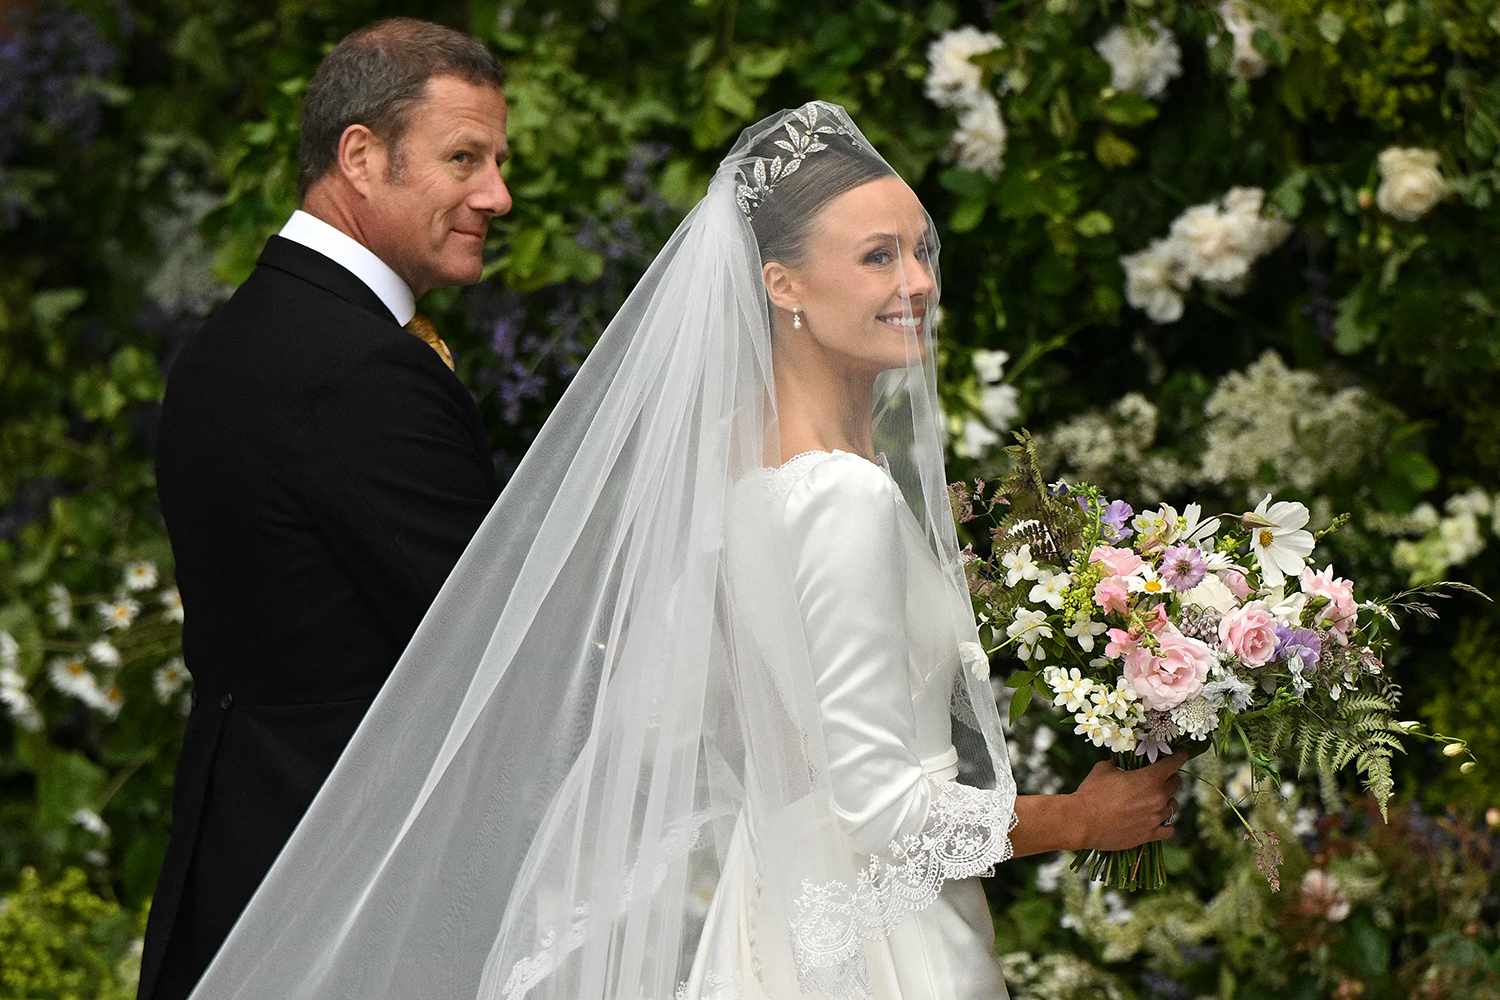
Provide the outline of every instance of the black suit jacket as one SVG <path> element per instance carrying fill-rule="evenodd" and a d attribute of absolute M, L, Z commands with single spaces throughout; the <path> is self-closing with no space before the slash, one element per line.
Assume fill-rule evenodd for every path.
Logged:
<path fill-rule="evenodd" d="M 428 346 L 402 329 L 376 295 L 344 267 L 299 244 L 273 236 L 248 279 L 182 350 L 169 373 L 158 444 L 158 487 L 185 609 L 184 656 L 196 689 L 176 776 L 171 837 L 149 919 L 142 964 L 139 1000 L 178 1000 L 190 992 L 326 777 L 498 493 L 474 399 Z"/>

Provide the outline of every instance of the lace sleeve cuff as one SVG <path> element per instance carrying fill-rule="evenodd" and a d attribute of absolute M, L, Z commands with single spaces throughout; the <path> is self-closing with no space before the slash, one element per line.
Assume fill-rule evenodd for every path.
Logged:
<path fill-rule="evenodd" d="M 885 934 L 904 918 L 933 904 L 947 880 L 990 875 L 995 865 L 1014 856 L 1010 833 L 1016 823 L 1014 788 L 986 789 L 944 781 L 936 786 L 924 827 L 891 843 L 887 856 L 872 856 L 853 884 L 840 880 L 819 884 L 805 882 L 795 902 L 791 929 L 799 979 L 805 989 L 814 989 L 836 997 L 859 997 L 866 993 L 862 950 L 865 941 Z"/>

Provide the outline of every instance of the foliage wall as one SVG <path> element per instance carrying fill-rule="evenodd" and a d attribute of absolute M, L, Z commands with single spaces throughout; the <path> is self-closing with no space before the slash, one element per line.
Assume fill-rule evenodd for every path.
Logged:
<path fill-rule="evenodd" d="M 494 229 L 486 283 L 427 299 L 482 406 L 502 472 L 509 472 L 606 320 L 746 123 L 815 96 L 843 104 L 924 199 L 944 239 L 942 369 L 956 476 L 995 471 L 1004 432 L 1023 423 L 1038 434 L 1059 476 L 1087 477 L 1139 506 L 1164 500 L 1246 511 L 1266 492 L 1307 501 L 1317 527 L 1344 510 L 1354 519 L 1329 541 L 1337 569 L 1375 592 L 1447 577 L 1500 591 L 1500 159 L 1500 15 L 1489 0 L 1264 0 L 1258 4 L 1136 0 L 795 3 L 788 0 L 608 0 L 538 3 L 452 0 L 420 11 L 486 39 L 508 64 L 514 212 Z M 165 839 L 172 767 L 189 683 L 177 658 L 180 615 L 150 467 L 156 404 L 176 346 L 243 275 L 294 205 L 292 158 L 300 93 L 323 51 L 352 27 L 411 8 L 365 0 L 213 4 L 198 0 L 72 0 L 5 6 L 0 25 L 0 441 L 0 885 L 20 902 L 0 912 L 0 946 L 37 939 L 37 926 L 102 938 L 83 984 L 128 978 L 116 910 L 138 913 L 148 898 Z M 1397 784 L 1416 810 L 1385 833 L 1284 803 L 1292 885 L 1278 897 L 1248 886 L 1242 847 L 1203 829 L 1176 856 L 1183 893 L 1128 909 L 1018 865 L 992 887 L 1018 996 L 1067 995 L 1139 995 L 1256 995 L 1299 968 L 1328 993 L 1400 982 L 1403 996 L 1495 969 L 1494 845 L 1482 816 L 1500 803 L 1500 621 L 1483 602 L 1468 599 L 1409 629 L 1397 671 L 1412 717 L 1470 740 L 1482 768 L 1461 778 L 1438 757 L 1409 759 Z M 1086 763 L 1031 729 L 1015 734 L 1030 791 L 1064 787 Z M 1446 904 L 1412 889 L 1396 864 L 1419 845 L 1450 888 Z M 50 967 L 42 948 L 25 995 L 69 995 Z M 1168 913 L 1181 933 L 1159 939 L 1148 916 Z M 1254 961 L 1254 948 L 1280 948 L 1281 964 Z"/>

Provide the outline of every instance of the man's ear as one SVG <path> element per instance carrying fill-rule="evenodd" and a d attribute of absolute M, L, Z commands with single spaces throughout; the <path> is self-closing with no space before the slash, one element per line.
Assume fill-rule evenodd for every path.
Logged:
<path fill-rule="evenodd" d="M 340 138 L 337 151 L 337 168 L 346 181 L 363 195 L 370 196 L 374 181 L 385 173 L 386 165 L 386 150 L 384 145 L 366 125 L 352 124 L 346 128 Z"/>
<path fill-rule="evenodd" d="M 794 274 L 785 264 L 779 261 L 772 260 L 764 262 L 762 271 L 764 284 L 769 298 L 774 307 L 789 312 L 801 307 L 799 286 Z"/>

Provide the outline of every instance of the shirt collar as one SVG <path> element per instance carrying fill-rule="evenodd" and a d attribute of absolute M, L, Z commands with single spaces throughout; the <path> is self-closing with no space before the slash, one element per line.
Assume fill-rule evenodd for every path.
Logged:
<path fill-rule="evenodd" d="M 367 247 L 340 230 L 305 211 L 296 210 L 278 234 L 321 254 L 348 270 L 372 290 L 402 326 L 410 322 L 416 312 L 414 296 L 410 288 L 399 275 Z"/>

